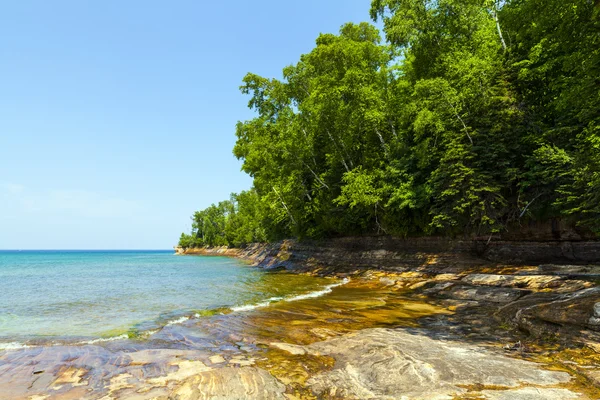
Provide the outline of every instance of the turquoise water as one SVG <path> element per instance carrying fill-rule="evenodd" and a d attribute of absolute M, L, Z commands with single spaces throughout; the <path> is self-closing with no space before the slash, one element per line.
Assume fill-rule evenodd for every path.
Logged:
<path fill-rule="evenodd" d="M 272 273 L 248 266 L 238 260 L 222 257 L 175 256 L 172 251 L 0 251 L 0 347 L 43 340 L 107 338 L 135 334 L 215 312 L 244 312 L 255 307 L 267 306 L 270 302 L 291 300 L 317 295 L 326 290 L 333 281 L 299 275 Z"/>

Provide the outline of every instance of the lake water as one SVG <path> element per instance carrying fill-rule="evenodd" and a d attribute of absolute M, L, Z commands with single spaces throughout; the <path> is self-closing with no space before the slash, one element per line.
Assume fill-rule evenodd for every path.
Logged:
<path fill-rule="evenodd" d="M 218 313 L 240 313 L 279 302 L 301 300 L 329 292 L 338 282 L 332 280 L 292 274 L 268 273 L 263 270 L 249 266 L 238 260 L 224 257 L 177 256 L 171 251 L 0 251 L 0 349 L 16 348 L 28 344 L 43 344 L 47 342 L 96 342 L 115 338 L 138 337 L 165 326 Z"/>

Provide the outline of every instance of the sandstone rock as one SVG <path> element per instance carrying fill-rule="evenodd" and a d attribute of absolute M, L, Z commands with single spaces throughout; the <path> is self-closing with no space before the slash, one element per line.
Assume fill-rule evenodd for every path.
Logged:
<path fill-rule="evenodd" d="M 423 291 L 424 294 L 436 294 L 453 286 L 454 286 L 454 282 L 443 282 L 445 283 L 440 283 L 433 286 Z"/>
<path fill-rule="evenodd" d="M 432 277 L 431 279 L 435 281 L 445 281 L 456 280 L 460 279 L 461 276 L 457 274 L 449 273 L 441 273 L 443 274 L 438 274 Z"/>
<path fill-rule="evenodd" d="M 559 285 L 560 277 L 548 275 L 533 275 L 523 276 L 507 275 L 485 274 L 472 274 L 465 276 L 462 280 L 465 282 L 475 285 L 482 285 L 506 287 L 526 287 L 540 289 L 550 287 L 555 287 Z"/>
<path fill-rule="evenodd" d="M 516 321 L 520 327 L 527 330 L 531 333 L 539 335 L 551 331 L 557 331 L 563 328 L 570 328 L 581 329 L 588 328 L 596 331 L 600 331 L 600 287 L 596 287 L 569 294 L 560 296 L 551 301 L 540 303 L 536 303 L 527 307 L 519 309 L 515 316 Z M 539 322 L 552 324 L 549 326 L 539 326 Z"/>
<path fill-rule="evenodd" d="M 200 373 L 196 376 L 187 380 L 180 386 L 174 390 L 169 398 L 174 398 L 180 400 L 193 400 L 200 399 L 223 400 L 241 399 L 256 400 L 273 400 L 284 399 L 285 386 L 266 371 L 255 367 L 250 367 L 234 368 L 230 367 L 217 369 Z"/>
<path fill-rule="evenodd" d="M 311 333 L 318 337 L 322 339 L 327 339 L 333 337 L 338 336 L 341 334 L 339 332 L 326 328 L 314 328 L 310 330 Z"/>
<path fill-rule="evenodd" d="M 600 354 L 600 333 L 594 331 L 588 330 L 584 330 L 580 332 L 579 338 L 580 342 L 588 348 L 592 350 L 596 353 Z"/>
<path fill-rule="evenodd" d="M 545 264 L 538 267 L 539 271 L 545 274 L 551 274 L 564 277 L 571 279 L 596 279 L 600 278 L 600 265 L 567 265 Z"/>
<path fill-rule="evenodd" d="M 558 400 L 581 399 L 580 395 L 572 392 L 567 389 L 543 388 L 522 388 L 522 389 L 498 391 L 485 390 L 481 392 L 486 399 L 495 400 Z"/>
<path fill-rule="evenodd" d="M 480 254 L 485 258 L 491 261 L 513 264 L 525 264 L 537 262 L 564 263 L 593 263 L 600 260 L 600 243 L 597 241 L 584 241 L 578 242 L 562 241 L 543 241 L 513 242 L 493 241 L 480 250 Z"/>
<path fill-rule="evenodd" d="M 213 364 L 217 364 L 224 363 L 226 360 L 220 355 L 216 355 L 209 357 L 210 362 Z"/>
<path fill-rule="evenodd" d="M 376 328 L 362 331 L 308 346 L 309 350 L 334 357 L 337 361 L 334 369 L 308 379 L 309 386 L 317 396 L 350 399 L 437 399 L 448 398 L 466 392 L 462 385 L 490 385 L 514 388 L 529 384 L 543 387 L 567 382 L 571 379 L 567 373 L 542 370 L 539 364 L 510 358 L 481 347 L 456 341 L 431 339 L 423 330 L 395 330 Z M 562 396 L 576 396 L 572 392 L 565 390 Z"/>
<path fill-rule="evenodd" d="M 434 295 L 437 297 L 448 298 L 463 300 L 470 300 L 483 302 L 500 303 L 510 303 L 529 293 L 528 291 L 520 289 L 488 286 L 477 286 L 456 284 L 445 288 Z"/>
<path fill-rule="evenodd" d="M 197 374 L 211 369 L 202 362 L 198 361 L 183 360 L 183 361 L 174 362 L 170 363 L 170 366 L 178 368 L 173 372 L 171 372 L 164 376 L 153 378 L 148 380 L 148 384 L 149 383 L 156 386 L 166 386 L 168 382 L 173 381 L 180 381 Z"/>
<path fill-rule="evenodd" d="M 593 309 L 593 315 L 589 318 L 588 323 L 590 325 L 596 327 L 600 325 L 600 302 L 598 302 L 594 304 Z"/>
<path fill-rule="evenodd" d="M 270 343 L 270 346 L 274 347 L 287 352 L 293 355 L 303 355 L 307 352 L 306 351 L 302 346 L 285 343 L 280 343 L 276 342 L 274 343 Z"/>
<path fill-rule="evenodd" d="M 243 366 L 251 366 L 255 364 L 255 360 L 251 358 L 250 359 L 238 358 L 231 358 L 233 359 L 229 360 L 229 364 Z"/>
<path fill-rule="evenodd" d="M 388 277 L 381 277 L 380 279 L 379 277 L 379 282 L 387 286 L 391 286 L 395 284 L 396 282 L 396 281 Z"/>
<path fill-rule="evenodd" d="M 600 369 L 592 369 L 594 370 L 582 371 L 582 374 L 590 380 L 596 387 L 600 387 Z"/>
<path fill-rule="evenodd" d="M 415 290 L 420 288 L 426 285 L 427 285 L 428 282 L 426 281 L 421 281 L 423 282 L 418 282 L 408 287 L 412 290 Z"/>
<path fill-rule="evenodd" d="M 591 283 L 579 280 L 563 280 L 560 276 L 552 275 L 519 275 L 471 274 L 464 277 L 462 281 L 470 284 L 477 285 L 504 287 L 526 288 L 539 290 L 546 289 L 551 289 L 556 292 L 571 292 L 581 290 L 591 286 Z"/>

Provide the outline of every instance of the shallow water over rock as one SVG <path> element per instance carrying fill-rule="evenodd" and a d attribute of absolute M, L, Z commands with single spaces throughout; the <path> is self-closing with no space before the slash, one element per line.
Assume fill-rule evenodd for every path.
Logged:
<path fill-rule="evenodd" d="M 344 286 L 335 287 L 328 295 L 318 298 L 308 298 L 290 302 L 283 301 L 252 310 L 220 313 L 164 326 L 146 337 L 134 340 L 125 339 L 96 343 L 92 345 L 46 346 L 0 351 L 0 393 L 9 398 L 26 398 L 33 395 L 50 395 L 65 398 L 98 398 L 107 395 L 131 396 L 135 391 L 140 397 L 144 391 L 154 396 L 160 392 L 166 395 L 188 378 L 205 374 L 202 379 L 237 382 L 261 378 L 263 385 L 270 385 L 263 370 L 255 367 L 259 363 L 267 368 L 281 368 L 276 363 L 269 366 L 269 354 L 277 360 L 276 352 L 288 354 L 289 348 L 273 347 L 272 343 L 286 343 L 307 344 L 366 327 L 393 324 L 415 325 L 415 319 L 421 316 L 449 312 L 442 308 L 420 301 L 409 300 L 393 290 L 364 283 L 357 284 L 351 282 Z M 274 380 L 272 389 L 278 392 L 281 382 Z M 241 370 L 240 375 L 232 374 L 231 368 Z M 321 363 L 313 359 L 313 364 L 328 365 L 328 361 Z"/>
<path fill-rule="evenodd" d="M 259 308 L 235 312 L 227 310 L 165 326 L 145 336 L 85 345 L 36 347 L 0 352 L 0 399 L 254 399 L 360 399 L 451 398 L 455 396 L 496 399 L 520 398 L 537 399 L 587 398 L 566 372 L 547 371 L 543 365 L 521 360 L 522 355 L 502 349 L 502 345 L 514 339 L 510 333 L 494 326 L 488 317 L 501 304 L 483 299 L 465 299 L 457 292 L 445 290 L 463 277 L 458 275 L 430 276 L 413 272 L 402 275 L 371 274 L 362 278 L 357 276 L 344 285 L 333 287 L 321 297 L 310 297 L 290 302 L 276 301 Z"/>

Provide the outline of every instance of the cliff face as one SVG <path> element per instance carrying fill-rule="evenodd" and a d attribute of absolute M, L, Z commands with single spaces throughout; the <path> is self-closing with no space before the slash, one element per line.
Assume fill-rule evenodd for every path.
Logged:
<path fill-rule="evenodd" d="M 458 267 L 465 268 L 493 263 L 523 265 L 544 263 L 563 264 L 587 264 L 600 262 L 600 241 L 500 241 L 454 240 L 442 238 L 416 238 L 404 239 L 388 237 L 348 237 L 318 241 L 303 241 L 287 240 L 270 244 L 253 244 L 243 249 L 221 247 L 217 248 L 177 249 L 178 254 L 184 254 L 233 256 L 251 261 L 265 268 L 278 268 L 309 270 L 322 274 L 339 274 L 355 272 L 359 270 L 376 269 L 387 271 L 399 271 L 429 266 Z"/>

